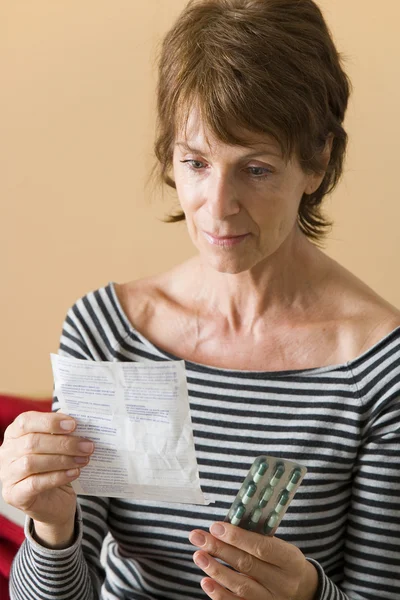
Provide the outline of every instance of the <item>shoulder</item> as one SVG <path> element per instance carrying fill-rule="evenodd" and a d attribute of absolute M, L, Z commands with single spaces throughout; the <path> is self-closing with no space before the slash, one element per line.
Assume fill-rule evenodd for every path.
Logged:
<path fill-rule="evenodd" d="M 120 303 L 124 309 L 131 309 L 135 306 L 138 311 L 149 310 L 153 302 L 157 300 L 160 293 L 160 288 L 155 277 L 151 277 L 147 278 L 139 279 L 123 283 L 114 283 L 114 289 Z"/>
<path fill-rule="evenodd" d="M 400 311 L 356 276 L 336 262 L 332 271 L 331 281 L 327 284 L 327 292 L 333 300 L 333 305 L 336 312 L 343 339 L 348 346 L 352 348 L 350 354 L 356 356 L 365 352 L 385 338 L 400 327 Z"/>
<path fill-rule="evenodd" d="M 167 272 L 121 284 L 114 284 L 114 288 L 118 298 L 122 311 L 132 327 L 154 345 L 167 351 L 174 353 L 176 339 L 187 339 L 192 323 L 191 303 L 185 300 L 185 295 L 181 290 L 186 287 L 187 280 L 179 265 Z"/>
<path fill-rule="evenodd" d="M 154 275 L 134 280 L 124 283 L 114 284 L 114 288 L 122 307 L 126 312 L 135 317 L 134 322 L 138 319 L 150 319 L 160 314 L 164 314 L 166 310 L 180 312 L 183 310 L 188 303 L 185 299 L 186 295 L 184 289 L 190 288 L 190 260 L 172 268 L 171 270 Z"/>
<path fill-rule="evenodd" d="M 68 310 L 64 323 L 64 330 L 67 331 L 71 329 L 83 335 L 90 335 L 94 332 L 100 332 L 103 338 L 103 333 L 106 329 L 108 334 L 113 333 L 119 336 L 124 335 L 131 328 L 123 311 L 131 306 L 138 307 L 143 303 L 146 294 L 132 292 L 130 283 L 126 284 L 122 284 L 111 282 L 98 288 L 93 289 L 78 297 Z M 131 292 L 136 301 L 130 302 Z M 109 324 L 112 320 L 114 327 L 110 328 Z"/>
<path fill-rule="evenodd" d="M 146 325 L 152 322 L 161 311 L 165 301 L 162 283 L 162 276 L 154 276 L 121 283 L 114 283 L 114 290 L 123 312 L 133 327 L 144 333 L 147 328 Z"/>

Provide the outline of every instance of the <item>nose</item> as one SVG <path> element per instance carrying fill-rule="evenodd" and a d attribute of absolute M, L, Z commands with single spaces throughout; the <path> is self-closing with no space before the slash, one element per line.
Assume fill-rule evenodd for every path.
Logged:
<path fill-rule="evenodd" d="M 207 211 L 214 220 L 223 220 L 230 216 L 237 214 L 240 210 L 240 204 L 238 200 L 236 187 L 231 179 L 226 175 L 220 175 L 210 176 L 206 192 L 206 207 Z"/>

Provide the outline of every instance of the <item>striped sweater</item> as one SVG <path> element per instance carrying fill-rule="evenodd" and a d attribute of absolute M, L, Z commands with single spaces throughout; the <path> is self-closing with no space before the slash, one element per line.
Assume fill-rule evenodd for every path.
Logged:
<path fill-rule="evenodd" d="M 277 532 L 277 536 L 299 547 L 319 572 L 318 600 L 398 600 L 400 596 L 400 490 L 398 469 L 400 442 L 400 326 L 359 357 L 344 364 L 310 369 L 268 372 L 221 369 L 185 361 L 196 453 L 202 489 L 216 498 L 216 503 L 208 506 L 148 503 L 124 499 L 82 496 L 78 498 L 76 538 L 72 546 L 61 550 L 45 549 L 32 539 L 32 520 L 27 519 L 25 527 L 26 538 L 13 564 L 10 589 L 13 600 L 118 600 L 122 599 L 177 600 L 207 598 L 199 584 L 203 574 L 191 559 L 195 548 L 188 542 L 188 533 L 195 528 L 207 529 L 214 520 L 223 520 L 254 458 L 261 454 L 277 456 L 304 464 L 308 471 Z M 67 313 L 58 354 L 87 360 L 149 362 L 181 359 L 156 347 L 132 326 L 119 303 L 113 283 L 109 284 L 80 298 Z M 58 401 L 54 398 L 53 408 L 57 411 Z"/>

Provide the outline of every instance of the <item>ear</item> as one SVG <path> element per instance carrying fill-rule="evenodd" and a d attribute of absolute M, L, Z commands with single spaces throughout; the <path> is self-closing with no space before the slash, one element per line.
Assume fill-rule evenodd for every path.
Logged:
<path fill-rule="evenodd" d="M 325 170 L 325 172 L 327 168 L 330 160 L 332 149 L 334 139 L 334 135 L 333 133 L 329 133 L 329 134 L 326 141 L 325 147 L 322 153 L 322 154 Z"/>
<path fill-rule="evenodd" d="M 325 169 L 322 175 L 313 174 L 311 175 L 307 186 L 304 192 L 308 195 L 315 193 L 321 184 L 323 180 L 330 160 L 332 149 L 333 142 L 334 138 L 334 134 L 330 133 L 327 138 L 326 143 L 324 149 L 321 154 L 323 164 Z"/>

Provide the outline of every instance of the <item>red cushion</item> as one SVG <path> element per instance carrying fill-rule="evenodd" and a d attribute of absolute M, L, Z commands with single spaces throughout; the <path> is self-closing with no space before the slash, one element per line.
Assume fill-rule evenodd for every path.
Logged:
<path fill-rule="evenodd" d="M 8 579 L 12 561 L 20 546 L 24 539 L 24 535 L 23 528 L 12 522 L 2 515 L 0 515 L 0 598 L 3 600 L 9 600 L 8 589 Z M 0 443 L 2 443 L 5 430 L 12 421 L 21 413 L 31 410 L 45 412 L 50 412 L 52 399 L 38 400 L 34 400 L 18 396 L 0 394 Z"/>
<path fill-rule="evenodd" d="M 31 410 L 45 412 L 50 412 L 52 400 L 47 398 L 43 400 L 35 399 L 34 400 L 24 397 L 0 394 L 0 442 L 2 442 L 5 429 L 20 413 Z"/>

